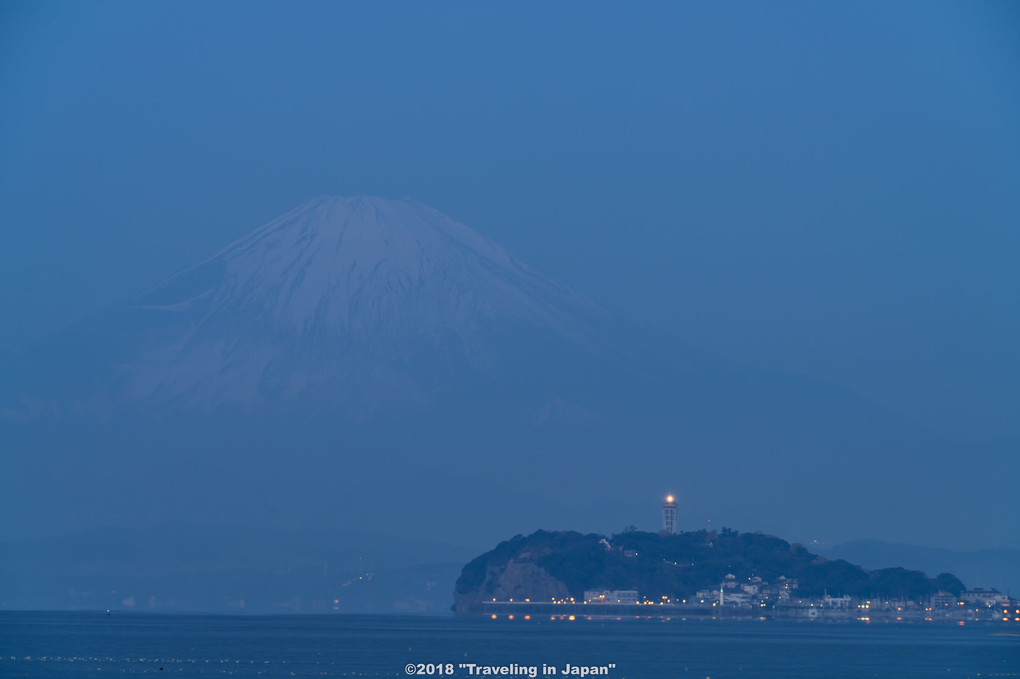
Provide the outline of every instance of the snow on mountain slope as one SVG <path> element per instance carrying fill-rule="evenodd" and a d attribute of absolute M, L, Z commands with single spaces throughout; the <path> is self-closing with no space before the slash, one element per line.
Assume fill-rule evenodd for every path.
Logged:
<path fill-rule="evenodd" d="M 492 242 L 438 212 L 410 199 L 395 201 L 366 197 L 344 198 L 323 196 L 298 207 L 232 244 L 208 260 L 178 274 L 140 298 L 137 306 L 178 312 L 200 305 L 208 315 L 250 314 L 280 330 L 302 335 L 318 332 L 361 338 L 379 331 L 413 324 L 424 333 L 450 327 L 463 337 L 469 336 L 475 316 L 492 319 L 503 316 L 556 329 L 566 336 L 575 337 L 581 329 L 570 323 L 579 308 L 599 314 L 594 304 L 551 279 L 536 272 Z M 182 300 L 178 291 L 190 289 L 195 294 Z M 218 273 L 210 280 L 202 277 L 211 269 Z"/>
<path fill-rule="evenodd" d="M 388 401 L 411 409 L 465 374 L 491 374 L 506 336 L 523 330 L 566 345 L 594 347 L 609 316 L 590 300 L 524 264 L 497 245 L 433 209 L 411 200 L 323 196 L 308 202 L 233 243 L 206 260 L 179 273 L 121 307 L 76 329 L 73 344 L 101 348 L 77 363 L 91 366 L 96 376 L 85 388 L 67 396 L 81 409 L 182 409 L 205 411 L 223 405 L 242 407 L 312 395 L 366 416 Z"/>

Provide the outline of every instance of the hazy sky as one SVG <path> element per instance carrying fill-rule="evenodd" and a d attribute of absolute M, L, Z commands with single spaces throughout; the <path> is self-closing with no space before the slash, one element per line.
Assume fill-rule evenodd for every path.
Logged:
<path fill-rule="evenodd" d="M 0 14 L 0 348 L 14 348 L 143 289 L 316 194 L 411 196 L 456 218 L 617 312 L 670 330 L 724 356 L 844 383 L 947 434 L 967 439 L 1020 434 L 1020 5 L 1009 2 L 575 3 L 2 2 Z"/>

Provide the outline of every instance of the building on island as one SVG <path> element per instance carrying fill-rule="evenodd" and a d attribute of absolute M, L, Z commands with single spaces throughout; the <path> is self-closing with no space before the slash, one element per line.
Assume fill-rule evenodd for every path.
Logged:
<path fill-rule="evenodd" d="M 1008 595 L 1003 594 L 996 589 L 988 589 L 977 588 L 965 590 L 962 594 L 960 598 L 965 602 L 992 607 L 999 605 L 1008 605 L 1010 598 Z"/>
<path fill-rule="evenodd" d="M 637 605 L 638 601 L 638 591 L 634 590 L 586 590 L 584 593 L 584 604 L 604 604 Z"/>
<path fill-rule="evenodd" d="M 662 517 L 663 533 L 668 534 L 674 534 L 676 529 L 676 522 L 678 514 L 678 507 L 673 495 L 667 495 L 661 509 Z"/>

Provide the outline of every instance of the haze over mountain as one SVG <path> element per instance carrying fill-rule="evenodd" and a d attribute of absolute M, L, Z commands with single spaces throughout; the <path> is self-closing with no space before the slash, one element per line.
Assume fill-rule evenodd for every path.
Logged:
<path fill-rule="evenodd" d="M 897 566 L 924 571 L 930 575 L 942 572 L 953 572 L 971 587 L 992 587 L 1015 596 L 1020 590 L 1020 569 L 1016 568 L 1020 560 L 1020 548 L 986 549 L 966 552 L 889 543 L 875 540 L 858 540 L 819 550 L 822 555 L 830 559 L 844 559 L 872 570 Z"/>
<path fill-rule="evenodd" d="M 39 394 L 52 412 L 86 414 L 102 418 L 124 410 L 146 415 L 182 411 L 207 413 L 226 406 L 244 410 L 299 401 L 302 408 L 346 413 L 361 421 L 375 411 L 417 407 L 445 388 L 456 371 L 491 374 L 498 351 L 490 339 L 516 327 L 537 328 L 550 339 L 595 348 L 596 327 L 608 318 L 595 304 L 523 264 L 494 244 L 431 209 L 409 200 L 319 198 L 299 207 L 113 311 L 89 322 L 55 344 L 74 359 L 67 368 L 85 367 L 88 391 L 63 390 L 65 374 L 57 374 L 55 394 Z"/>
<path fill-rule="evenodd" d="M 110 528 L 86 531 L 72 536 L 0 544 L 0 609 L 108 609 L 181 612 L 198 611 L 245 613 L 343 612 L 348 613 L 393 612 L 448 612 L 454 583 L 464 563 L 475 555 L 455 547 L 342 530 L 314 532 L 210 527 L 206 525 L 164 525 L 138 529 Z"/>
<path fill-rule="evenodd" d="M 539 527 L 610 531 L 632 523 L 654 529 L 659 494 L 672 489 L 683 499 L 680 528 L 727 524 L 801 539 L 873 537 L 948 546 L 999 546 L 1015 539 L 1020 503 L 1010 489 L 1018 457 L 979 447 L 964 450 L 840 387 L 796 375 L 772 373 L 723 360 L 677 339 L 620 319 L 466 227 L 413 200 L 318 197 L 136 297 L 5 360 L 0 400 L 8 470 L 0 486 L 4 537 L 24 537 L 113 525 L 151 526 L 168 516 L 197 523 L 336 530 L 355 528 L 476 546 Z"/>

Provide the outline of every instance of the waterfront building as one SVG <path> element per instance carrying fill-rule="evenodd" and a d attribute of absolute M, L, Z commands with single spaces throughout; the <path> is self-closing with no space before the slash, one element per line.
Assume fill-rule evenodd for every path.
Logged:
<path fill-rule="evenodd" d="M 584 593 L 584 602 L 587 604 L 602 604 L 637 605 L 639 593 L 635 590 L 586 590 Z"/>
<path fill-rule="evenodd" d="M 960 598 L 965 602 L 992 607 L 998 605 L 1008 604 L 1010 597 L 1000 592 L 996 589 L 990 589 L 976 588 L 966 590 L 962 593 Z"/>

